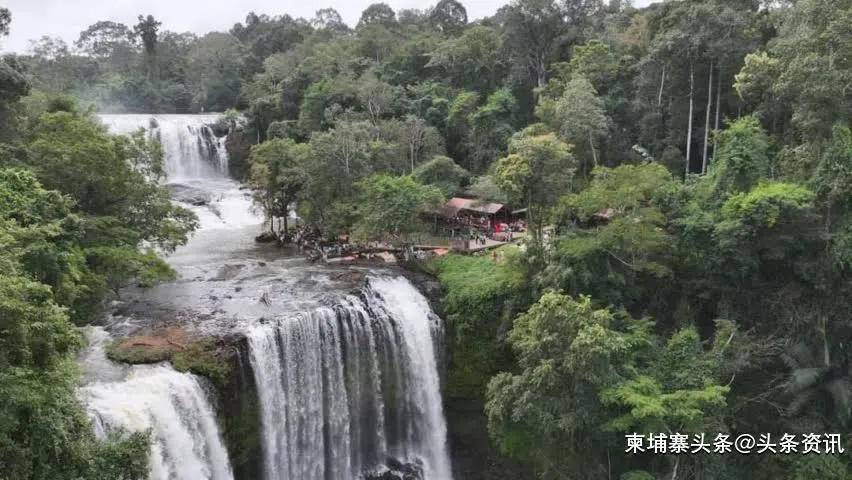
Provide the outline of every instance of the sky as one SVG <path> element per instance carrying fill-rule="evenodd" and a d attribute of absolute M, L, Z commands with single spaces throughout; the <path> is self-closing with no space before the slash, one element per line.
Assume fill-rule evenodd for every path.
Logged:
<path fill-rule="evenodd" d="M 335 8 L 343 17 L 344 21 L 352 27 L 356 24 L 364 8 L 378 0 L 311 1 L 307 0 L 70 0 L 0 0 L 0 5 L 10 9 L 12 13 L 11 31 L 8 37 L 0 39 L 0 51 L 26 53 L 31 39 L 37 39 L 45 35 L 62 38 L 71 45 L 80 32 L 99 20 L 117 21 L 132 26 L 138 14 L 152 14 L 163 23 L 163 28 L 172 31 L 202 33 L 219 30 L 226 31 L 232 27 L 234 23 L 243 21 L 249 11 L 271 15 L 289 14 L 294 17 L 312 18 L 316 10 L 327 7 Z M 473 20 L 491 15 L 509 0 L 461 0 L 467 9 L 469 18 Z M 438 0 L 383 0 L 395 10 L 410 8 L 426 9 Z M 651 0 L 635 0 L 633 5 L 640 7 L 648 4 Z"/>

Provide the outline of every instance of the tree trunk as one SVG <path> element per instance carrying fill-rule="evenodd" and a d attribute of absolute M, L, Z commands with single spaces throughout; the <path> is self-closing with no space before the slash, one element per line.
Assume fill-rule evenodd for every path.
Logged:
<path fill-rule="evenodd" d="M 676 480 L 678 472 L 679 462 L 679 457 L 676 457 L 672 473 L 671 480 Z"/>
<path fill-rule="evenodd" d="M 686 145 L 685 171 L 684 176 L 689 174 L 691 151 L 692 134 L 694 103 L 694 67 L 692 63 L 690 63 L 690 79 L 689 102 L 689 109 L 688 128 Z"/>
<path fill-rule="evenodd" d="M 547 83 L 547 66 L 545 61 L 538 57 L 535 61 L 535 65 L 537 80 L 537 87 L 541 88 L 545 87 Z"/>
<path fill-rule="evenodd" d="M 722 68 L 720 65 L 717 77 L 716 107 L 715 116 L 715 123 L 714 130 L 718 131 L 720 127 L 720 119 L 721 97 L 721 86 Z M 715 159 L 716 152 L 717 146 L 717 139 L 714 134 L 713 145 L 713 158 Z"/>
<path fill-rule="evenodd" d="M 664 63 L 662 70 L 660 85 L 660 87 L 658 97 L 658 107 L 661 107 L 661 104 L 663 95 L 664 87 L 666 76 L 666 66 Z"/>
<path fill-rule="evenodd" d="M 710 123 L 711 117 L 713 82 L 713 72 L 714 66 L 711 60 L 710 66 L 707 97 L 706 113 L 705 118 L 704 140 L 702 162 L 702 168 L 701 173 L 705 174 L 707 170 Z"/>
<path fill-rule="evenodd" d="M 593 157 L 593 168 L 597 167 L 598 163 L 595 149 L 591 130 L 589 132 L 589 139 L 590 147 Z"/>
<path fill-rule="evenodd" d="M 526 214 L 527 218 L 527 229 L 531 234 L 533 238 L 533 243 L 537 245 L 540 239 L 539 234 L 538 228 L 536 224 L 533 212 L 532 199 L 531 193 L 527 193 L 527 210 Z"/>
<path fill-rule="evenodd" d="M 288 237 L 288 213 L 290 212 L 285 212 L 285 214 L 283 218 L 284 228 L 284 238 L 287 239 Z"/>

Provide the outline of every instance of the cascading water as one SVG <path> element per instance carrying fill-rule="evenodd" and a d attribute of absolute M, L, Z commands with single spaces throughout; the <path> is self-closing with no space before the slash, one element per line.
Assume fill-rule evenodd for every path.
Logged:
<path fill-rule="evenodd" d="M 288 257 L 275 247 L 252 242 L 264 220 L 252 212 L 250 194 L 228 177 L 224 138 L 216 138 L 208 125 L 216 121 L 216 115 L 101 115 L 101 119 L 113 133 L 130 133 L 144 127 L 159 139 L 164 149 L 168 185 L 176 199 L 199 215 L 201 227 L 186 244 L 167 258 L 181 279 L 124 295 L 127 311 L 108 329 L 127 333 L 163 322 L 193 322 L 193 328 L 211 332 L 244 333 L 255 389 L 244 397 L 255 417 L 261 448 L 235 453 L 229 462 L 200 378 L 175 371 L 167 365 L 122 367 L 104 358 L 103 343 L 94 342 L 83 360 L 86 382 L 80 393 L 101 435 L 114 428 L 151 429 L 154 442 L 151 459 L 151 477 L 155 480 L 239 479 L 244 480 L 352 480 L 395 472 L 388 478 L 451 479 L 434 341 L 440 336 L 441 323 L 415 288 L 406 279 L 372 275 L 359 296 L 334 293 L 354 287 L 338 279 L 339 270 L 308 264 L 300 257 Z M 290 319 L 282 319 L 286 312 L 307 312 Z"/>
<path fill-rule="evenodd" d="M 440 320 L 431 312 L 427 300 L 404 278 L 371 277 L 360 297 L 350 296 L 333 307 L 323 307 L 293 318 L 251 327 L 248 332 L 251 359 L 261 405 L 265 480 L 337 480 L 353 479 L 385 469 L 390 460 L 421 466 L 426 480 L 451 480 L 451 475 L 446 445 L 446 427 L 443 415 L 436 362 L 435 339 L 440 333 Z"/>
<path fill-rule="evenodd" d="M 215 124 L 219 116 L 214 114 L 200 115 L 185 115 L 105 114 L 99 116 L 112 133 L 128 134 L 144 127 L 153 137 L 159 139 L 164 149 L 165 163 L 165 170 L 170 181 L 180 181 L 224 177 L 227 173 L 228 166 L 225 139 L 216 137 L 210 125 Z"/>
<path fill-rule="evenodd" d="M 88 329 L 89 347 L 80 359 L 84 374 L 84 383 L 78 392 L 94 424 L 97 435 L 105 436 L 114 431 L 151 431 L 150 480 L 233 480 L 228 454 L 219 431 L 215 413 L 201 379 L 191 374 L 178 372 L 167 364 L 125 367 L 106 359 L 104 348 L 112 337 L 104 328 Z M 217 116 L 173 115 L 101 115 L 101 119 L 113 133 L 127 134 L 143 128 L 161 141 L 168 181 L 203 182 L 205 192 L 210 192 L 211 202 L 222 203 L 224 197 L 232 198 L 236 208 L 218 208 L 225 211 L 238 210 L 237 220 L 245 216 L 248 202 L 232 180 L 227 179 L 227 156 L 224 151 L 224 139 L 217 139 L 208 124 L 216 121 Z M 211 214 L 209 209 L 194 208 L 202 222 L 202 230 L 228 222 Z M 257 222 L 253 216 L 248 222 Z"/>
<path fill-rule="evenodd" d="M 138 366 L 125 368 L 111 362 L 105 357 L 104 347 L 111 337 L 100 327 L 90 327 L 87 332 L 89 347 L 82 359 L 87 383 L 79 390 L 79 394 L 95 426 L 96 433 L 103 438 L 111 431 L 151 431 L 151 450 L 149 460 L 150 480 L 184 479 L 213 480 L 229 480 L 233 479 L 226 449 L 219 434 L 215 415 L 199 379 L 193 375 L 178 372 L 166 365 Z"/>

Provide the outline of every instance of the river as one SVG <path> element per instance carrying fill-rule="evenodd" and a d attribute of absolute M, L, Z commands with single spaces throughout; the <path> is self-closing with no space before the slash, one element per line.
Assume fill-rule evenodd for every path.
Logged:
<path fill-rule="evenodd" d="M 257 444 L 261 480 L 345 480 L 363 478 L 420 478 L 424 480 L 452 480 L 446 441 L 447 429 L 442 409 L 436 345 L 442 334 L 442 323 L 410 281 L 389 270 L 337 267 L 309 264 L 299 255 L 253 241 L 264 221 L 252 208 L 250 193 L 229 177 L 225 138 L 217 138 L 207 125 L 215 121 L 215 115 L 101 115 L 102 121 L 115 133 L 127 133 L 143 126 L 163 143 L 168 180 L 177 200 L 194 199 L 185 205 L 198 215 L 201 225 L 190 241 L 167 258 L 180 278 L 147 290 L 128 288 L 102 326 L 87 328 L 88 347 L 79 358 L 85 376 L 79 392 L 99 435 L 121 430 L 151 430 L 150 479 L 155 480 L 242 480 L 223 440 L 219 393 L 206 379 L 174 370 L 168 363 L 130 367 L 106 359 L 103 348 L 116 337 L 177 325 L 208 337 L 243 338 L 260 412 L 258 438 L 246 444 Z"/>

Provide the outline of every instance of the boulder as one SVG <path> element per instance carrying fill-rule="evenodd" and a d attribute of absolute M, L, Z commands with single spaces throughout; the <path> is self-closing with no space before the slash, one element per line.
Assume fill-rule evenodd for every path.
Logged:
<path fill-rule="evenodd" d="M 174 183 L 176 184 L 169 184 L 168 187 L 173 198 L 177 201 L 196 206 L 202 206 L 207 205 L 211 202 L 211 197 L 209 193 L 200 189 L 187 185 Z"/>
<path fill-rule="evenodd" d="M 215 276 L 210 279 L 213 281 L 222 281 L 231 280 L 237 276 L 246 265 L 240 264 L 226 264 L 221 267 Z"/>
<path fill-rule="evenodd" d="M 424 480 L 423 465 L 419 462 L 413 462 L 404 463 L 394 459 L 388 459 L 386 467 L 376 472 L 366 473 L 363 478 L 366 480 Z"/>
<path fill-rule="evenodd" d="M 255 237 L 255 241 L 259 243 L 266 243 L 277 242 L 278 239 L 274 232 L 266 231 Z"/>

